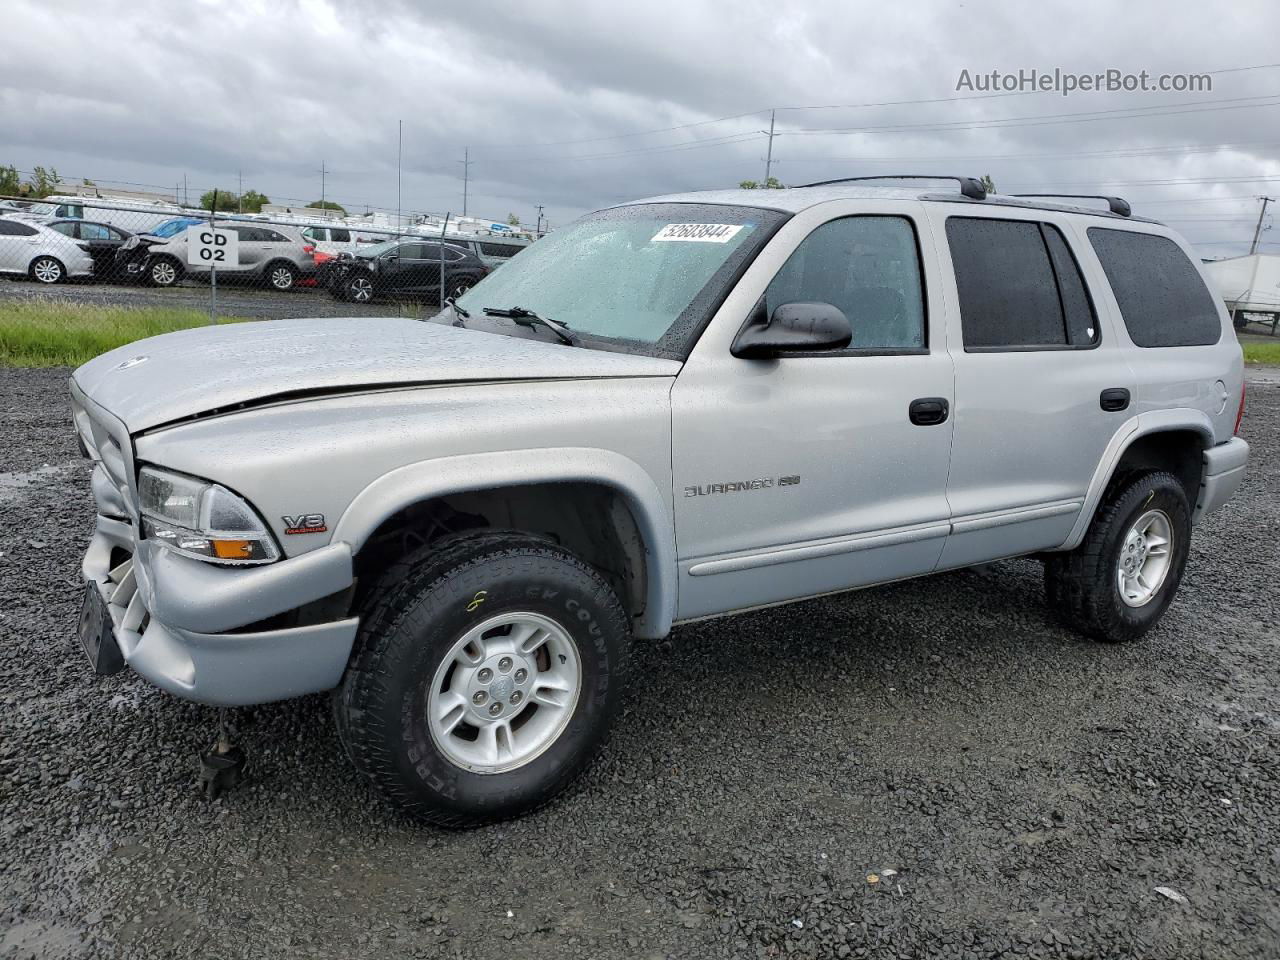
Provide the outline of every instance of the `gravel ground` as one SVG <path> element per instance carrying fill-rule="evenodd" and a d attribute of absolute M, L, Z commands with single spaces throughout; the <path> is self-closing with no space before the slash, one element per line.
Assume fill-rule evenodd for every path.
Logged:
<path fill-rule="evenodd" d="M 1280 383 L 1254 385 L 1245 427 L 1255 460 L 1240 495 L 1198 531 L 1183 592 L 1158 629 L 1135 645 L 1098 646 L 1052 624 L 1045 615 L 1038 564 L 1023 560 L 679 629 L 667 643 L 641 645 L 629 709 L 603 762 L 570 796 L 515 824 L 451 834 L 409 824 L 363 786 L 341 757 L 323 695 L 254 710 L 245 718 L 253 781 L 212 804 L 197 796 L 194 755 L 211 737 L 212 712 L 166 696 L 127 674 L 95 681 L 73 639 L 79 596 L 78 560 L 92 519 L 85 466 L 77 460 L 63 398 L 65 371 L 0 371 L 0 724 L 0 955 L 23 957 L 584 957 L 1011 957 L 1274 958 L 1280 955 L 1280 647 L 1276 536 L 1280 528 Z"/>
<path fill-rule="evenodd" d="M 258 288 L 243 283 L 231 284 L 220 281 L 217 292 L 217 310 L 220 315 L 268 319 L 329 316 L 393 315 L 430 316 L 439 310 L 435 306 L 410 302 L 385 302 L 361 305 L 336 300 L 324 290 L 302 287 L 286 293 Z M 208 284 L 192 282 L 169 288 L 156 288 L 99 283 L 73 283 L 51 286 L 15 279 L 0 283 L 0 302 L 52 300 L 110 306 L 147 307 L 167 307 L 206 310 L 210 307 L 211 288 Z"/>

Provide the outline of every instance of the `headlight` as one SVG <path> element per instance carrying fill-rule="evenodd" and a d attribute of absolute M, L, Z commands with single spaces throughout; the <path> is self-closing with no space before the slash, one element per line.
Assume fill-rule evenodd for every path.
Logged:
<path fill-rule="evenodd" d="M 260 564 L 279 560 L 280 552 L 271 533 L 249 504 L 226 488 L 210 482 L 145 466 L 139 473 L 139 494 L 144 536 L 180 554 L 212 562 L 228 564 Z"/>

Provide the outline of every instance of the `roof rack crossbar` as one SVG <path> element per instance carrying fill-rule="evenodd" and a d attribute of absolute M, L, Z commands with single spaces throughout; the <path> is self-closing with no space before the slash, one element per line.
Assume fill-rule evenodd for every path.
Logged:
<path fill-rule="evenodd" d="M 881 175 L 849 177 L 797 185 L 801 188 L 822 186 L 850 182 L 877 180 L 953 180 L 959 184 L 961 194 L 975 200 L 984 200 L 988 194 L 978 178 L 948 175 L 935 175 L 905 174 L 901 175 L 883 174 Z"/>
<path fill-rule="evenodd" d="M 1094 195 L 1047 193 L 1023 193 L 1010 195 L 1019 198 L 1068 199 L 1089 199 L 1106 200 L 1111 213 L 1124 217 L 1131 217 L 1131 206 L 1127 201 L 1120 197 L 1105 195 Z"/>

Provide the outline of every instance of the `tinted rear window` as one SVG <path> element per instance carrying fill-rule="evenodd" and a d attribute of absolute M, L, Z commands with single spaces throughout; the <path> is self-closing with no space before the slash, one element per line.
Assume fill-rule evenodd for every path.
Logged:
<path fill-rule="evenodd" d="M 1222 333 L 1216 303 L 1194 266 L 1177 244 L 1165 237 L 1093 226 L 1086 232 L 1105 271 L 1131 339 L 1140 347 L 1207 345 L 1217 343 Z"/>

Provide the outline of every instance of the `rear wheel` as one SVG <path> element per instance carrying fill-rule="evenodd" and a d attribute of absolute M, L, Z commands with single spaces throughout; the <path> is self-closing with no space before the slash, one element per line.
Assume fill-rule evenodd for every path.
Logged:
<path fill-rule="evenodd" d="M 1112 485 L 1079 547 L 1068 553 L 1050 555 L 1045 562 L 1046 593 L 1050 605 L 1066 623 L 1097 639 L 1114 642 L 1140 638 L 1157 623 L 1171 603 L 1181 581 L 1189 551 L 1190 513 L 1187 495 L 1180 481 L 1170 473 L 1155 471 Z"/>
<path fill-rule="evenodd" d="M 66 279 L 66 272 L 62 263 L 57 259 L 51 256 L 39 256 L 30 264 L 29 273 L 30 277 L 37 282 L 47 284 L 54 284 L 62 282 Z"/>
<path fill-rule="evenodd" d="M 183 268 L 176 259 L 166 256 L 162 256 L 152 261 L 147 270 L 147 278 L 152 285 L 160 287 L 172 287 L 182 278 Z"/>
<path fill-rule="evenodd" d="M 274 289 L 280 291 L 287 291 L 292 289 L 297 281 L 297 271 L 291 264 L 281 261 L 270 263 L 265 273 L 268 284 Z"/>
<path fill-rule="evenodd" d="M 598 572 L 553 543 L 519 533 L 488 533 L 462 537 L 396 565 L 371 595 L 350 666 L 334 701 L 338 731 L 352 761 L 375 785 L 409 813 L 442 826 L 465 827 L 514 816 L 539 806 L 560 793 L 584 770 L 603 745 L 620 706 L 628 668 L 629 640 L 626 616 L 612 589 Z"/>

